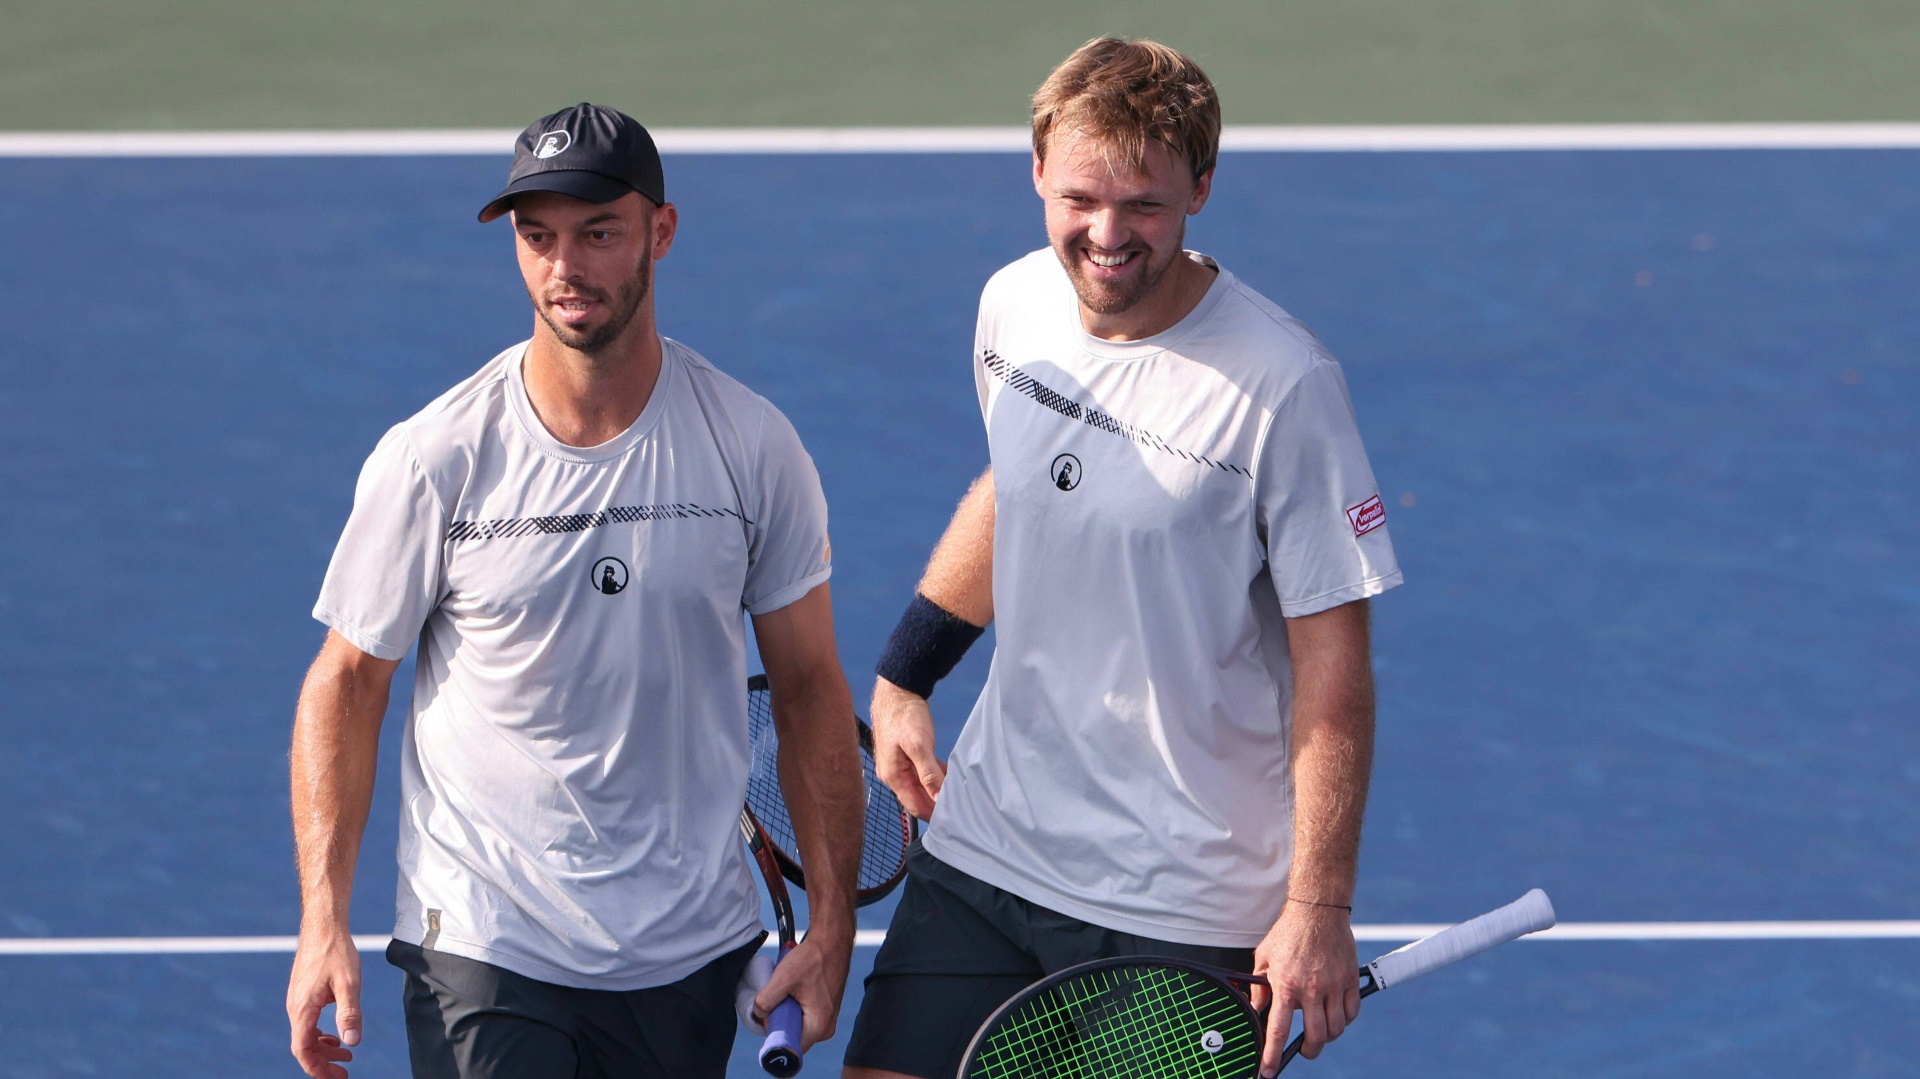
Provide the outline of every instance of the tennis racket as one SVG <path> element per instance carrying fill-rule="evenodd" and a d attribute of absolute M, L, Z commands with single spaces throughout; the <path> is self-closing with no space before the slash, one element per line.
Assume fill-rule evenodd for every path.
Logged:
<path fill-rule="evenodd" d="M 775 965 L 796 945 L 794 919 L 787 883 L 805 889 L 805 872 L 797 837 L 778 775 L 778 747 L 767 677 L 759 673 L 748 680 L 748 708 L 751 761 L 747 797 L 740 820 L 741 831 L 764 879 L 774 910 L 779 945 Z M 855 715 L 863 771 L 865 804 L 862 851 L 855 891 L 855 904 L 864 906 L 886 896 L 905 876 L 905 853 L 916 837 L 917 824 L 875 772 L 871 729 Z M 782 1079 L 795 1075 L 803 1065 L 800 1043 L 802 1016 L 798 1002 L 789 997 L 774 1008 L 767 1018 L 768 1033 L 758 1057 L 766 1072 Z"/>
<path fill-rule="evenodd" d="M 960 1079 L 1122 1079 L 1167 1076 L 1254 1079 L 1257 1075 L 1266 1031 L 1262 1015 L 1252 1006 L 1247 989 L 1264 981 L 1258 977 L 1169 958 L 1136 956 L 1098 960 L 1062 970 L 1032 985 L 1000 1007 L 975 1034 L 958 1073 Z M 1545 893 L 1535 888 L 1517 901 L 1383 955 L 1359 970 L 1363 998 L 1556 923 L 1554 911 Z M 1302 1035 L 1285 1048 L 1281 1069 L 1299 1053 Z"/>

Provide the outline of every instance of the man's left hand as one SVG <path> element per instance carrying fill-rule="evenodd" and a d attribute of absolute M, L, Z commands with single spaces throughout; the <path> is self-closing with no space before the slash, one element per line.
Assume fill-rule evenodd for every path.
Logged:
<path fill-rule="evenodd" d="M 1277 921 L 1255 951 L 1254 973 L 1264 976 L 1271 990 L 1255 986 L 1253 1002 L 1257 1009 L 1271 1002 L 1260 1074 L 1269 1077 L 1276 1073 L 1289 1036 L 1294 1011 L 1301 1013 L 1304 1040 L 1300 1055 L 1315 1059 L 1325 1044 L 1339 1037 L 1360 1011 L 1357 953 L 1348 912 L 1342 908 L 1318 906 L 1289 901 Z"/>

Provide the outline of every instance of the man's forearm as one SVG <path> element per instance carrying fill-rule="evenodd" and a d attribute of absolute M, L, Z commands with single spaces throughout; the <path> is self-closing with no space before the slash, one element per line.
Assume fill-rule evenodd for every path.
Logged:
<path fill-rule="evenodd" d="M 992 588 L 993 541 L 995 524 L 995 485 L 990 468 L 968 490 L 934 551 L 917 589 L 919 594 L 972 625 L 984 627 L 992 622 L 994 614 Z"/>
<path fill-rule="evenodd" d="M 346 928 L 355 865 L 370 808 L 377 760 L 379 731 L 387 702 L 393 665 L 380 661 L 356 664 L 339 652 L 344 644 L 331 638 L 307 676 L 296 712 L 290 758 L 291 801 L 304 926 Z"/>
<path fill-rule="evenodd" d="M 930 813 L 937 782 L 924 775 L 933 762 L 930 727 L 904 735 L 899 714 L 910 698 L 924 703 L 939 682 L 951 672 L 993 619 L 992 569 L 995 521 L 994 482 L 990 468 L 969 487 L 931 556 L 911 602 L 893 630 L 876 664 L 874 716 L 878 738 L 886 740 L 875 765 L 916 815 Z"/>
<path fill-rule="evenodd" d="M 1288 623 L 1295 678 L 1292 729 L 1292 764 L 1295 789 L 1293 866 L 1289 880 L 1289 898 L 1306 903 L 1351 906 L 1373 753 L 1374 695 L 1369 655 L 1366 605 L 1363 601 Z"/>
<path fill-rule="evenodd" d="M 830 588 L 823 583 L 793 604 L 754 618 L 755 634 L 768 679 L 779 747 L 779 775 L 806 871 L 810 927 L 831 927 L 850 933 L 854 923 L 854 888 L 859 865 L 864 803 L 852 698 L 840 666 L 834 641 Z"/>
<path fill-rule="evenodd" d="M 850 930 L 854 922 L 855 897 L 864 821 L 864 800 L 851 694 L 838 668 L 812 674 L 784 687 L 773 684 L 775 719 L 787 719 L 780 743 L 779 771 L 807 876 L 809 928 L 833 926 Z"/>

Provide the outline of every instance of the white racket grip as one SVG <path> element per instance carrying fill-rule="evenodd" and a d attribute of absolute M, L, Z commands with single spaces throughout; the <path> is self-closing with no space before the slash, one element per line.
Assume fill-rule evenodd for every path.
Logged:
<path fill-rule="evenodd" d="M 742 1025 L 754 1036 L 765 1037 L 767 1033 L 765 1025 L 755 1020 L 752 1014 L 753 1001 L 760 988 L 764 986 L 770 977 L 773 967 L 773 960 L 764 952 L 757 952 L 749 961 L 742 974 L 737 986 L 735 999 L 737 1015 Z"/>
<path fill-rule="evenodd" d="M 1556 916 L 1550 900 L 1542 890 L 1535 888 L 1514 902 L 1382 955 L 1368 965 L 1379 990 L 1403 983 L 1527 934 L 1548 928 L 1555 924 Z"/>

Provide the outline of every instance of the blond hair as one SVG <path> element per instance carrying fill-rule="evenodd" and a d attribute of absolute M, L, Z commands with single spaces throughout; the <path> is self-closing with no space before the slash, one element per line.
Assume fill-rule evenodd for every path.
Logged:
<path fill-rule="evenodd" d="M 1221 122 L 1218 95 L 1200 66 L 1176 50 L 1152 41 L 1101 37 L 1085 43 L 1057 66 L 1033 96 L 1032 133 L 1034 152 L 1044 163 L 1049 135 L 1056 129 L 1069 130 L 1087 137 L 1098 146 L 1110 167 L 1143 171 L 1149 142 L 1159 142 L 1190 167 L 1196 181 L 1216 165 Z"/>

